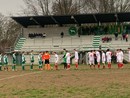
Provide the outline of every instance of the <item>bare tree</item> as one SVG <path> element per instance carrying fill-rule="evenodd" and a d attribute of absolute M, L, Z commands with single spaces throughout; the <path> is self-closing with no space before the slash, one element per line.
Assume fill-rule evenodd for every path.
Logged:
<path fill-rule="evenodd" d="M 1 14 L 0 15 L 0 51 L 4 51 L 6 47 L 7 48 L 8 47 L 13 46 L 14 43 L 19 33 L 18 33 L 20 30 L 21 26 L 19 25 L 10 18 L 6 17 Z"/>
<path fill-rule="evenodd" d="M 55 0 L 53 3 L 52 7 L 52 11 L 54 15 L 68 15 L 75 14 L 79 14 L 81 10 L 84 6 L 84 2 L 83 4 L 82 0 Z"/>
<path fill-rule="evenodd" d="M 25 4 L 26 8 L 23 9 L 23 13 L 21 14 L 32 15 L 37 15 L 35 16 L 40 15 L 49 15 L 50 14 L 50 10 L 49 6 L 51 6 L 51 4 L 50 0 L 23 0 Z"/>
<path fill-rule="evenodd" d="M 83 2 L 87 5 L 84 7 L 84 13 L 103 13 L 118 12 L 126 12 L 130 11 L 130 0 L 85 0 L 85 2 Z"/>

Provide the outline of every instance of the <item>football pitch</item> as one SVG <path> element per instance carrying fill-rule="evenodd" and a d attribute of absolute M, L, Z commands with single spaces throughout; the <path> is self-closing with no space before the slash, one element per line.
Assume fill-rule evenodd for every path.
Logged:
<path fill-rule="evenodd" d="M 33 71 L 29 71 L 29 66 L 26 66 L 26 70 L 24 71 L 21 70 L 21 66 L 17 66 L 18 71 L 1 71 L 0 74 L 0 98 L 130 98 L 130 64 L 125 64 L 123 69 L 118 69 L 116 64 L 112 64 L 112 69 L 105 68 L 107 69 L 90 69 L 88 65 L 79 65 L 79 69 L 77 70 L 76 71 L 74 64 L 73 67 L 72 65 L 70 70 L 64 70 L 62 65 L 59 66 L 59 70 L 52 70 L 48 71 L 42 70 L 44 71 L 38 71 L 38 66 L 35 66 Z"/>

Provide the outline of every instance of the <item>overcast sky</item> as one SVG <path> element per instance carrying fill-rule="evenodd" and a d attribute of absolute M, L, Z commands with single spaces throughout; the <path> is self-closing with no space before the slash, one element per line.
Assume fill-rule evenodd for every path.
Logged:
<path fill-rule="evenodd" d="M 18 13 L 20 10 L 22 6 L 24 6 L 23 0 L 0 0 L 0 13 L 2 13 L 2 14 L 7 16 L 11 13 L 13 13 L 13 15 L 17 15 L 15 14 Z"/>

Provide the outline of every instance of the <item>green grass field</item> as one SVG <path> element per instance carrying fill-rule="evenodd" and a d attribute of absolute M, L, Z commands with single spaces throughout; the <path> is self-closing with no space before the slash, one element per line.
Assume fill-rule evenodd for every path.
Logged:
<path fill-rule="evenodd" d="M 130 98 L 130 65 L 126 64 L 123 69 L 118 69 L 116 65 L 112 65 L 112 69 L 90 69 L 88 65 L 79 65 L 79 69 L 77 71 L 73 65 L 70 70 L 64 70 L 62 65 L 61 67 L 60 65 L 60 70 L 54 70 L 48 71 L 42 70 L 44 71 L 39 71 L 37 70 L 38 66 L 35 66 L 35 70 L 31 71 L 29 70 L 29 66 L 26 66 L 26 70 L 25 71 L 21 71 L 21 67 L 19 66 L 16 68 L 19 70 L 12 72 L 14 71 L 1 71 L 0 74 L 0 98 Z"/>

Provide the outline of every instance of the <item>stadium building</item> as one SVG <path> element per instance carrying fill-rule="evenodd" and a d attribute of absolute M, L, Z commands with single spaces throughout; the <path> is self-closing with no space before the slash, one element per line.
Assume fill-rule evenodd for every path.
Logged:
<path fill-rule="evenodd" d="M 32 49 L 34 51 L 36 55 L 35 56 L 36 62 L 37 60 L 37 56 L 38 52 L 43 51 L 51 51 L 49 52 L 55 51 L 57 51 L 61 58 L 63 54 L 62 49 L 63 51 L 63 47 L 71 52 L 73 52 L 73 49 L 77 49 L 79 51 L 80 59 L 80 63 L 82 62 L 86 63 L 87 59 L 87 54 L 86 52 L 90 50 L 98 50 L 100 49 L 105 50 L 109 48 L 114 51 L 118 48 L 120 48 L 124 50 L 127 50 L 130 46 L 129 39 L 130 39 L 128 35 L 128 41 L 122 37 L 125 35 L 130 33 L 130 25 L 128 25 L 128 24 L 130 20 L 130 13 L 111 13 L 103 14 L 105 13 L 101 13 L 99 14 L 85 14 L 75 15 L 55 16 L 32 16 L 12 17 L 13 21 L 14 20 L 18 23 L 23 26 L 23 28 L 18 37 L 15 44 L 14 50 L 20 52 L 24 51 L 28 54 L 26 54 L 27 58 L 28 58 L 27 63 L 29 63 L 29 53 Z M 128 60 L 128 56 L 126 53 L 125 59 Z M 53 56 L 52 54 L 51 62 L 53 62 Z M 117 34 L 117 39 L 115 38 L 116 36 Z"/>

